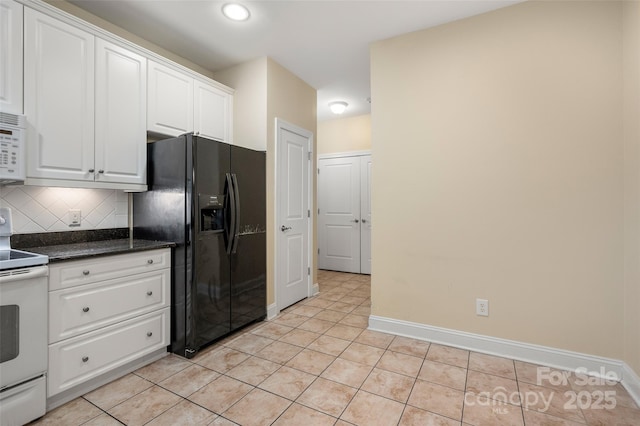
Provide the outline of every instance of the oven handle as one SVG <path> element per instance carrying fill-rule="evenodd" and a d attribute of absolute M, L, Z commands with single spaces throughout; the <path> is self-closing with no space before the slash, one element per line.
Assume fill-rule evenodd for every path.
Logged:
<path fill-rule="evenodd" d="M 12 270 L 4 271 L 0 271 L 0 282 L 4 283 L 8 283 L 22 280 L 48 276 L 48 266 L 43 265 L 41 266 L 31 267 Z"/>

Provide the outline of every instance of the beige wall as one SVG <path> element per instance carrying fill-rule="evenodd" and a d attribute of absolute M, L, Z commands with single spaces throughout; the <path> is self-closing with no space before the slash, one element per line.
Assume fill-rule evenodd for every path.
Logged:
<path fill-rule="evenodd" d="M 622 334 L 624 318 L 623 239 L 622 48 L 622 10 L 619 2 L 557 2 L 527 2 L 456 22 L 377 43 L 371 47 L 372 99 L 372 152 L 377 164 L 373 171 L 373 210 L 376 220 L 373 238 L 372 314 L 381 316 L 620 359 L 624 356 Z M 475 316 L 475 298 L 490 299 L 490 317 Z M 637 325 L 628 334 L 637 334 Z"/>
<path fill-rule="evenodd" d="M 274 212 L 275 206 L 274 202 L 275 198 L 275 119 L 279 118 L 313 133 L 313 152 L 317 152 L 317 93 L 315 89 L 273 60 L 268 58 L 268 105 L 267 109 L 268 165 L 268 178 L 267 182 L 268 188 L 268 212 Z M 274 262 L 275 246 L 275 239 L 271 237 L 268 241 L 268 262 L 271 266 Z M 317 185 L 316 174 L 312 173 L 313 178 L 312 187 L 312 199 L 314 204 L 310 206 L 311 211 L 315 211 L 315 201 L 317 197 Z M 317 257 L 311 255 L 312 282 L 317 283 Z M 312 254 L 317 251 L 317 231 L 313 225 L 312 238 Z M 311 167 L 314 171 L 317 167 L 317 156 L 314 154 Z M 268 296 L 268 303 L 274 303 L 273 291 Z M 275 229 L 275 216 L 270 223 L 268 216 L 268 225 Z M 270 291 L 274 288 L 270 286 Z"/>
<path fill-rule="evenodd" d="M 234 100 L 234 143 L 239 145 L 267 151 L 267 229 L 272 230 L 276 228 L 275 206 L 275 117 L 279 118 L 316 134 L 316 90 L 273 60 L 265 57 L 252 61 L 215 73 L 214 78 L 236 90 Z M 275 278 L 273 265 L 275 261 L 275 239 L 272 232 L 267 232 L 267 304 L 275 303 Z M 313 279 L 316 283 L 316 272 L 315 257 L 311 256 L 313 260 L 312 268 L 314 272 Z M 313 245 L 315 251 L 317 238 L 314 230 Z M 313 181 L 314 200 L 316 185 Z"/>
<path fill-rule="evenodd" d="M 234 98 L 233 124 L 234 144 L 253 149 L 267 151 L 267 127 L 264 120 L 267 115 L 267 58 L 263 57 L 214 73 L 215 80 L 235 89 Z"/>
<path fill-rule="evenodd" d="M 371 114 L 328 120 L 318 122 L 317 129 L 318 127 L 318 155 L 356 151 L 363 151 L 371 149 Z"/>
<path fill-rule="evenodd" d="M 625 191 L 625 220 L 624 224 L 625 244 L 624 333 L 625 344 L 624 349 L 624 359 L 636 372 L 640 372 L 640 118 L 640 1 L 625 1 L 623 10 L 624 94 L 624 129 Z"/>

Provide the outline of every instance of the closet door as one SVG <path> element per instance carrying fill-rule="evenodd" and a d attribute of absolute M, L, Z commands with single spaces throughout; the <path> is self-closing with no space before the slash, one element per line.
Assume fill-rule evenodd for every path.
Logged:
<path fill-rule="evenodd" d="M 319 159 L 318 164 L 319 169 L 318 184 L 319 224 L 318 232 L 319 244 L 319 255 L 318 264 L 320 269 L 324 269 L 347 272 L 360 273 L 360 183 L 360 157 L 343 157 L 337 158 Z"/>
<path fill-rule="evenodd" d="M 360 257 L 361 261 L 360 266 L 360 273 L 365 274 L 371 274 L 371 233 L 372 225 L 371 202 L 371 186 L 372 164 L 371 155 L 367 155 L 360 157 L 360 205 L 361 227 L 360 244 L 361 250 Z"/>

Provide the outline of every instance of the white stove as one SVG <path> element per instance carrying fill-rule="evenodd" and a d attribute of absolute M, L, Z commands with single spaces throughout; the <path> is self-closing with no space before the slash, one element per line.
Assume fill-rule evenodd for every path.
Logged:
<path fill-rule="evenodd" d="M 11 228 L 11 211 L 7 208 L 0 208 L 0 316 L 2 320 L 0 324 L 0 425 L 5 426 L 20 426 L 45 414 L 46 408 L 47 336 L 48 306 L 47 300 L 48 282 L 48 256 L 11 249 L 10 244 Z"/>

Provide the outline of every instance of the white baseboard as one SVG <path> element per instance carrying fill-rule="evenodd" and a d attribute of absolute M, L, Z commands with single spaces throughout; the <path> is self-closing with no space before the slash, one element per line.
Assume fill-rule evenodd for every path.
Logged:
<path fill-rule="evenodd" d="M 483 353 L 506 357 L 518 360 L 565 370 L 575 371 L 579 369 L 586 370 L 589 375 L 611 379 L 614 375 L 624 386 L 636 402 L 640 405 L 640 379 L 637 375 L 624 361 L 596 356 L 554 348 L 471 333 L 372 315 L 369 318 L 369 329 L 456 347 Z"/>
<path fill-rule="evenodd" d="M 272 304 L 267 306 L 267 320 L 271 320 L 276 317 L 279 313 L 276 302 Z"/>
<path fill-rule="evenodd" d="M 319 285 L 318 283 L 314 283 L 312 287 L 312 292 L 311 296 L 316 296 L 319 292 Z"/>
<path fill-rule="evenodd" d="M 636 403 L 640 406 L 640 378 L 632 368 L 627 364 L 623 362 L 622 384 Z"/>

